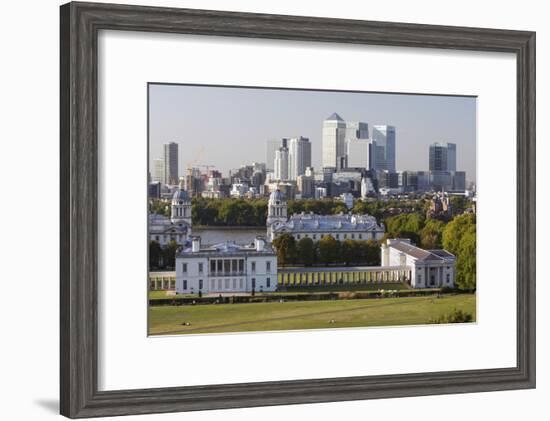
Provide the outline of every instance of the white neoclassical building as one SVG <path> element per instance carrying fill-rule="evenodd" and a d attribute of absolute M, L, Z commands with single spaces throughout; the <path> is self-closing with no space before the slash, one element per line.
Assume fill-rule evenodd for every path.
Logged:
<path fill-rule="evenodd" d="M 310 238 L 314 241 L 318 241 L 324 237 L 329 235 L 338 240 L 381 240 L 385 232 L 384 224 L 378 224 L 375 217 L 368 215 L 347 214 L 329 215 L 319 215 L 311 213 L 294 214 L 288 219 L 287 214 L 287 203 L 281 191 L 277 190 L 271 193 L 268 204 L 267 231 L 267 237 L 271 242 L 280 235 L 284 233 L 290 234 L 297 240 L 304 238 Z"/>
<path fill-rule="evenodd" d="M 245 245 L 238 245 L 232 242 L 228 242 L 206 247 L 201 247 L 200 237 L 194 236 L 191 241 L 191 247 L 181 249 L 176 255 L 176 292 L 180 294 L 201 293 L 205 294 L 240 293 L 270 291 L 275 291 L 277 287 L 277 258 L 275 252 L 263 237 L 256 237 L 253 244 Z"/>
<path fill-rule="evenodd" d="M 401 267 L 409 269 L 409 276 L 408 276 L 410 283 L 413 288 L 432 288 L 449 287 L 453 288 L 455 284 L 455 265 L 456 257 L 452 254 L 445 250 L 440 249 L 436 250 L 424 250 L 412 244 L 409 239 L 387 239 L 387 241 L 381 245 L 381 263 L 382 267 Z"/>
<path fill-rule="evenodd" d="M 167 245 L 170 241 L 174 241 L 180 245 L 184 244 L 191 233 L 192 225 L 192 207 L 191 200 L 184 188 L 183 183 L 183 176 L 180 180 L 179 188 L 174 192 L 171 202 L 171 214 L 170 218 L 163 215 L 149 213 L 149 237 L 151 241 L 156 241 L 162 246 Z"/>

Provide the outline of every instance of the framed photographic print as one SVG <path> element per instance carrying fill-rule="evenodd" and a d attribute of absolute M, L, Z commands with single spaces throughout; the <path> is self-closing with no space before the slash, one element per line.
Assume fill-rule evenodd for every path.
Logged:
<path fill-rule="evenodd" d="M 88 3 L 70 3 L 61 7 L 61 413 L 71 418 L 182 411 L 530 388 L 535 386 L 535 36 L 532 32 Z"/>

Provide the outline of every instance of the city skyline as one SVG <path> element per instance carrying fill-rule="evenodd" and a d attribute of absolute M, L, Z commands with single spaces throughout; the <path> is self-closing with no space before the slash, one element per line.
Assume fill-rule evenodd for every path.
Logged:
<path fill-rule="evenodd" d="M 164 143 L 175 142 L 179 144 L 179 174 L 183 175 L 188 165 L 207 164 L 218 169 L 227 175 L 229 170 L 254 162 L 266 162 L 266 145 L 269 140 L 304 136 L 311 142 L 312 167 L 321 170 L 322 138 L 323 123 L 332 113 L 338 113 L 347 121 L 363 122 L 374 130 L 376 126 L 395 126 L 396 170 L 429 170 L 429 146 L 436 142 L 457 144 L 457 169 L 465 171 L 468 181 L 475 181 L 476 115 L 476 97 L 344 92 L 338 91 L 313 91 L 278 89 L 219 87 L 184 85 L 164 85 L 150 84 L 150 141 L 149 166 L 154 169 L 153 161 L 161 156 Z"/>

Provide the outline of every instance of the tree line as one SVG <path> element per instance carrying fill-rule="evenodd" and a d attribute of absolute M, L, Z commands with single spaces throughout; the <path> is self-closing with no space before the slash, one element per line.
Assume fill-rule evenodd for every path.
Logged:
<path fill-rule="evenodd" d="M 154 270 L 165 269 L 170 270 L 175 267 L 175 257 L 177 250 L 179 246 L 175 241 L 171 241 L 163 247 L 156 241 L 152 240 L 149 243 L 149 270 Z"/>
<path fill-rule="evenodd" d="M 324 236 L 320 241 L 313 241 L 311 238 L 305 237 L 297 241 L 292 235 L 285 233 L 277 237 L 273 242 L 277 255 L 278 265 L 282 266 L 291 265 L 302 265 L 306 266 L 339 264 L 348 265 L 363 265 L 376 266 L 380 265 L 380 248 L 378 242 L 371 240 L 347 240 L 341 241 L 337 240 L 331 236 Z"/>
<path fill-rule="evenodd" d="M 216 199 L 192 198 L 192 220 L 194 225 L 215 226 L 265 226 L 268 212 L 268 199 L 242 199 L 232 198 Z M 291 200 L 287 202 L 288 215 L 311 212 L 320 215 L 333 215 L 350 211 L 357 214 L 366 214 L 373 215 L 379 220 L 389 215 L 392 208 L 409 212 L 422 212 L 425 207 L 425 201 L 407 200 L 370 201 L 366 202 L 357 200 L 352 209 L 347 209 L 343 202 L 336 198 L 325 198 L 323 199 L 311 199 Z M 149 203 L 149 212 L 162 215 L 170 216 L 170 202 L 153 199 Z"/>

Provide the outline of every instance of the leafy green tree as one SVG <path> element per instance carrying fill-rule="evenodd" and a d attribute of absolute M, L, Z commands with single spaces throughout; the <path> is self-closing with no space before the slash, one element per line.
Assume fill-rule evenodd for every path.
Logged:
<path fill-rule="evenodd" d="M 344 203 L 339 203 L 332 209 L 332 213 L 336 215 L 337 214 L 344 213 L 344 214 L 348 213 L 348 210 Z"/>
<path fill-rule="evenodd" d="M 458 254 L 462 237 L 472 226 L 475 228 L 475 216 L 472 214 L 464 214 L 454 218 L 451 222 L 448 223 L 443 232 L 442 237 L 443 247 L 450 252 L 454 254 Z"/>
<path fill-rule="evenodd" d="M 456 284 L 458 288 L 465 290 L 472 290 L 476 288 L 476 223 L 474 214 L 464 214 L 454 218 L 444 229 L 442 238 L 444 248 L 457 256 L 456 265 Z"/>
<path fill-rule="evenodd" d="M 173 268 L 175 267 L 175 256 L 177 251 L 179 247 L 177 243 L 173 240 L 167 244 L 163 250 L 163 260 L 165 264 L 166 267 Z"/>
<path fill-rule="evenodd" d="M 340 256 L 343 264 L 349 265 L 353 263 L 358 262 L 358 242 L 349 239 L 342 241 L 341 245 Z"/>
<path fill-rule="evenodd" d="M 162 259 L 163 253 L 162 249 L 160 245 L 157 241 L 151 240 L 149 243 L 149 268 L 150 270 L 162 267 Z"/>
<path fill-rule="evenodd" d="M 254 209 L 250 202 L 245 200 L 239 200 L 233 203 L 237 210 L 237 216 L 236 225 L 241 226 L 249 226 L 255 224 L 255 214 Z"/>
<path fill-rule="evenodd" d="M 236 200 L 231 199 L 227 200 L 223 200 L 219 210 L 219 219 L 223 225 L 229 226 L 233 226 L 237 225 L 237 222 L 239 217 L 238 213 L 239 211 L 235 201 Z"/>
<path fill-rule="evenodd" d="M 288 264 L 295 263 L 298 256 L 296 242 L 293 236 L 289 234 L 285 233 L 274 239 L 272 243 L 276 250 L 278 262 L 278 265 L 284 266 Z"/>
<path fill-rule="evenodd" d="M 319 242 L 319 259 L 320 263 L 326 264 L 337 262 L 339 258 L 340 246 L 340 242 L 336 240 L 331 236 L 329 235 L 322 238 Z"/>
<path fill-rule="evenodd" d="M 299 240 L 297 244 L 297 250 L 298 260 L 306 266 L 310 266 L 314 263 L 315 259 L 315 250 L 314 243 L 312 239 L 307 237 L 304 237 Z"/>
<path fill-rule="evenodd" d="M 392 234 L 394 233 L 407 232 L 414 233 L 419 236 L 420 232 L 424 226 L 424 215 L 417 213 L 411 213 L 407 214 L 402 214 L 387 218 L 386 221 L 387 230 Z"/>
<path fill-rule="evenodd" d="M 287 212 L 289 216 L 293 214 L 298 214 L 304 211 L 304 205 L 303 201 L 299 200 L 289 200 L 287 203 Z"/>
<path fill-rule="evenodd" d="M 427 249 L 435 249 L 442 248 L 442 239 L 443 231 L 445 227 L 445 223 L 442 221 L 434 219 L 429 219 L 426 223 L 420 232 L 420 244 L 422 248 Z"/>
<path fill-rule="evenodd" d="M 152 213 L 160 215 L 169 216 L 170 216 L 170 204 L 168 201 L 157 199 L 150 199 L 149 202 L 149 212 Z"/>
<path fill-rule="evenodd" d="M 464 290 L 476 290 L 476 239 L 475 228 L 470 228 L 463 236 L 461 240 L 456 263 L 456 283 L 458 288 Z"/>
<path fill-rule="evenodd" d="M 449 200 L 452 207 L 456 213 L 463 213 L 468 206 L 468 201 L 466 197 L 464 196 L 451 196 Z"/>
<path fill-rule="evenodd" d="M 253 202 L 254 212 L 255 217 L 254 217 L 256 226 L 264 226 L 266 225 L 268 205 L 266 200 L 257 200 Z"/>
<path fill-rule="evenodd" d="M 379 266 L 381 263 L 380 249 L 380 245 L 376 241 L 372 240 L 367 240 L 362 246 L 365 251 L 365 257 L 366 255 L 365 263 L 370 266 Z"/>

